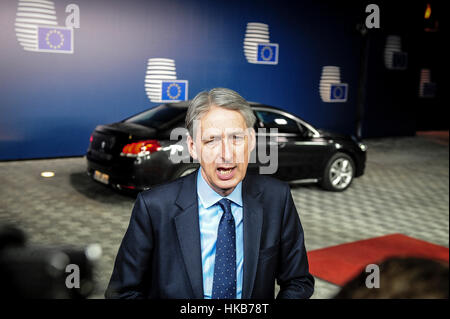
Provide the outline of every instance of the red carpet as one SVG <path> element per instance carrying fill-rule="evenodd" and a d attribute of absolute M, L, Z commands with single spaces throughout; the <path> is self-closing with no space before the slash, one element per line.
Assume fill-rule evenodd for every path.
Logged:
<path fill-rule="evenodd" d="M 389 257 L 421 257 L 446 261 L 448 264 L 449 258 L 449 249 L 445 247 L 437 245 L 400 234 L 394 234 L 348 243 L 316 250 L 308 252 L 308 257 L 311 274 L 317 277 L 340 286 L 342 286 L 348 281 L 363 271 L 368 264 L 380 262 Z"/>
<path fill-rule="evenodd" d="M 449 131 L 420 131 L 416 132 L 416 135 L 419 136 L 429 139 L 429 140 L 438 144 L 445 145 L 449 145 Z"/>

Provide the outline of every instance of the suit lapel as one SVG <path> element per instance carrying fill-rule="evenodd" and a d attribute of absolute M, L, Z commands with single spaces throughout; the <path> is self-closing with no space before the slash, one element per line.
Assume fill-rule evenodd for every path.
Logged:
<path fill-rule="evenodd" d="M 176 229 L 179 243 L 193 293 L 194 298 L 200 299 L 204 298 L 201 252 L 200 231 L 199 226 L 198 205 L 196 181 L 197 173 L 192 173 L 184 179 L 184 180 L 176 201 L 177 205 L 183 210 L 181 214 L 177 215 L 174 219 Z"/>
<path fill-rule="evenodd" d="M 244 234 L 244 254 L 243 277 L 243 288 L 242 299 L 250 299 L 253 289 L 257 269 L 259 254 L 260 242 L 263 218 L 262 210 L 263 210 L 259 200 L 260 191 L 256 188 L 258 184 L 250 182 L 251 176 L 247 175 L 243 182 L 242 193 L 243 191 L 243 212 Z"/>
<path fill-rule="evenodd" d="M 204 298 L 200 235 L 198 209 L 198 201 L 196 180 L 197 174 L 193 173 L 185 178 L 179 192 L 176 202 L 178 206 L 182 209 L 182 212 L 174 218 L 178 239 L 186 269 L 190 282 L 194 297 L 200 299 Z M 242 192 L 243 200 L 244 245 L 243 286 L 242 299 L 250 299 L 253 289 L 258 263 L 261 233 L 263 220 L 262 207 L 259 200 L 260 192 L 258 188 L 258 184 L 251 181 L 251 176 L 247 175 L 243 182 Z"/>

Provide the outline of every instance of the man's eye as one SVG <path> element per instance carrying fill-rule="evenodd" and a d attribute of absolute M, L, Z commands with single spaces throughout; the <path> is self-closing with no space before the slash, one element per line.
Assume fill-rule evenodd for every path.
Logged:
<path fill-rule="evenodd" d="M 244 136 L 238 135 L 237 136 L 233 136 L 233 141 L 238 142 L 242 141 L 243 139 L 244 141 Z"/>
<path fill-rule="evenodd" d="M 205 144 L 213 144 L 217 142 L 219 140 L 216 138 L 211 138 L 207 140 L 206 139 Z"/>

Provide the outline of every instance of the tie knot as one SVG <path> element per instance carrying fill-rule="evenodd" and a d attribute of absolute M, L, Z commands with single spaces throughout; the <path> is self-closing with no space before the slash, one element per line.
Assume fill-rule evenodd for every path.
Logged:
<path fill-rule="evenodd" d="M 226 215 L 231 214 L 231 202 L 230 200 L 226 198 L 222 198 L 218 203 L 221 207 Z"/>

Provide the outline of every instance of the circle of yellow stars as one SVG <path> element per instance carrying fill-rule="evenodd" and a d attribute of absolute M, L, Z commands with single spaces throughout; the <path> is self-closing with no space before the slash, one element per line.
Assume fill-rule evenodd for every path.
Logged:
<path fill-rule="evenodd" d="M 176 83 L 171 83 L 168 87 L 166 91 L 167 92 L 167 96 L 171 99 L 174 100 L 179 98 L 181 94 L 181 90 L 180 86 Z M 176 87 L 177 91 L 177 94 L 175 95 L 171 95 L 170 91 L 172 87 Z"/>
<path fill-rule="evenodd" d="M 272 48 L 268 46 L 264 46 L 261 51 L 261 56 L 263 60 L 267 61 L 271 60 L 273 56 L 273 52 Z M 265 56 L 265 52 L 267 51 L 269 52 L 269 56 L 267 57 Z"/>
<path fill-rule="evenodd" d="M 60 49 L 64 43 L 64 37 L 62 33 L 58 30 L 50 30 L 46 35 L 46 42 L 49 47 L 53 49 Z M 53 34 L 57 34 L 60 38 L 60 43 L 56 45 L 53 45 L 50 41 L 50 36 Z"/>

